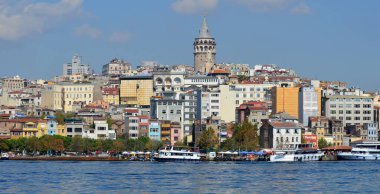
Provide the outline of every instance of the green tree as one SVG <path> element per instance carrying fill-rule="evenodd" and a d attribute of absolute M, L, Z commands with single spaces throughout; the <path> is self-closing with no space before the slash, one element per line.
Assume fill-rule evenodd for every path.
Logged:
<path fill-rule="evenodd" d="M 0 151 L 9 151 L 9 147 L 7 143 L 4 141 L 0 141 Z"/>
<path fill-rule="evenodd" d="M 223 151 L 230 150 L 234 150 L 236 149 L 235 140 L 232 138 L 228 138 L 223 142 L 221 144 L 221 150 L 225 150 Z"/>
<path fill-rule="evenodd" d="M 209 128 L 201 133 L 198 143 L 198 147 L 203 150 L 212 151 L 217 147 L 218 142 L 218 138 L 215 133 L 215 131 L 212 127 Z"/>
<path fill-rule="evenodd" d="M 116 140 L 112 142 L 112 146 L 111 150 L 116 152 L 118 153 L 122 152 L 125 148 L 125 146 L 123 142 L 124 141 L 118 140 Z"/>
<path fill-rule="evenodd" d="M 163 143 L 161 141 L 153 139 L 149 139 L 151 140 L 146 144 L 146 148 L 147 150 L 158 151 L 160 147 L 161 148 L 163 145 Z"/>
<path fill-rule="evenodd" d="M 33 154 L 34 156 L 36 153 L 36 152 L 41 150 L 41 147 L 39 139 L 36 137 L 29 137 L 31 138 L 27 138 L 25 143 L 26 143 L 25 147 L 26 151 Z"/>
<path fill-rule="evenodd" d="M 76 136 L 74 137 L 73 137 L 71 142 L 70 149 L 70 150 L 75 152 L 82 153 L 83 151 L 83 142 L 81 137 L 77 136 Z"/>
<path fill-rule="evenodd" d="M 57 111 L 55 114 L 55 119 L 58 123 L 59 124 L 64 124 L 64 119 L 68 118 L 72 118 L 75 117 L 75 114 L 71 113 L 65 113 L 61 111 Z"/>
<path fill-rule="evenodd" d="M 64 141 L 61 139 L 54 139 L 54 144 L 53 149 L 57 152 L 62 153 L 65 149 L 64 145 Z"/>
<path fill-rule="evenodd" d="M 71 137 L 68 137 L 57 135 L 52 136 L 56 139 L 59 139 L 63 141 L 64 149 L 70 149 L 70 147 L 72 139 Z"/>
<path fill-rule="evenodd" d="M 53 136 L 45 135 L 39 138 L 41 139 L 39 139 L 40 145 L 40 150 L 38 151 L 43 151 L 48 153 L 50 155 L 51 153 L 54 149 L 54 142 L 55 138 Z"/>
<path fill-rule="evenodd" d="M 332 146 L 330 142 L 329 144 L 326 139 L 322 138 L 321 137 L 318 141 L 318 145 L 319 149 L 321 149 L 327 147 Z"/>
<path fill-rule="evenodd" d="M 250 150 L 254 150 L 257 148 L 258 142 L 257 125 L 254 125 L 250 122 L 246 120 L 243 123 L 239 124 L 236 126 L 235 127 L 234 133 L 232 138 L 234 139 L 236 145 L 241 149 Z"/>

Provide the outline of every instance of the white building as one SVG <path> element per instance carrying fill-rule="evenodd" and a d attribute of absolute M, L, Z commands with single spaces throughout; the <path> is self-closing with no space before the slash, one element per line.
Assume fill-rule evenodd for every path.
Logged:
<path fill-rule="evenodd" d="M 105 121 L 107 120 L 96 120 L 94 121 L 95 129 L 87 129 L 83 130 L 82 138 L 99 139 L 110 139 L 115 140 L 116 138 L 116 134 L 115 130 L 110 130 L 108 127 L 108 123 Z"/>
<path fill-rule="evenodd" d="M 366 123 L 374 123 L 373 108 L 374 108 L 373 103 L 373 97 L 364 96 L 338 95 L 334 95 L 332 96 L 327 96 L 325 106 L 325 113 L 328 118 L 338 119 L 343 122 L 343 126 L 352 125 L 363 125 Z"/>
<path fill-rule="evenodd" d="M 71 63 L 67 63 L 63 65 L 63 75 L 66 76 L 78 74 L 91 74 L 90 64 L 82 64 L 82 57 L 78 55 L 74 55 Z"/>
<path fill-rule="evenodd" d="M 250 101 L 269 101 L 271 98 L 271 88 L 278 84 L 238 84 L 234 85 L 219 85 L 220 91 L 220 112 L 221 120 L 228 122 L 235 121 L 235 109 L 241 104 Z M 268 107 L 270 112 L 272 107 Z"/>
<path fill-rule="evenodd" d="M 208 91 L 202 92 L 202 98 L 201 96 L 202 102 L 201 106 L 202 110 L 202 119 L 207 119 L 208 117 L 215 116 L 219 116 L 220 114 L 220 94 L 219 90 L 210 90 Z"/>
<path fill-rule="evenodd" d="M 185 81 L 185 87 L 193 86 L 202 87 L 216 87 L 220 85 L 218 84 L 222 84 L 223 80 L 218 79 L 217 77 L 207 76 L 187 76 L 189 77 L 185 77 L 184 83 Z"/>
<path fill-rule="evenodd" d="M 263 125 L 260 128 L 260 144 L 261 146 L 266 148 L 283 149 L 296 148 L 297 145 L 301 143 L 301 129 L 298 124 L 298 123 L 291 122 L 277 121 L 272 121 L 268 120 L 264 122 L 263 121 Z"/>
<path fill-rule="evenodd" d="M 309 117 L 314 116 L 318 116 L 318 94 L 314 88 L 312 87 L 302 87 L 301 89 L 300 87 L 299 98 L 299 120 L 303 125 L 304 126 L 308 126 L 308 121 Z"/>
<path fill-rule="evenodd" d="M 125 75 L 129 75 L 131 68 L 131 64 L 125 61 L 118 59 L 113 59 L 107 64 L 103 65 L 102 71 L 102 75 L 104 76 L 108 76 L 112 75 L 116 76 Z"/>

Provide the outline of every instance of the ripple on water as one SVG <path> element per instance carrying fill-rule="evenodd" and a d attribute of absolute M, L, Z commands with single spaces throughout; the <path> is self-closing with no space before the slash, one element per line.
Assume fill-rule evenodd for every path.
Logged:
<path fill-rule="evenodd" d="M 317 192 L 321 193 L 352 192 L 375 192 L 380 190 L 380 186 L 373 181 L 380 179 L 380 163 L 364 161 L 360 162 L 306 162 L 302 163 L 232 162 L 180 163 L 136 162 L 82 162 L 78 161 L 70 162 L 44 161 L 12 161 L 0 163 L 0 190 L 13 193 L 31 193 L 40 192 L 55 193 L 59 192 L 70 193 L 88 193 L 107 192 L 118 193 L 125 192 L 138 193 L 145 192 L 198 193 L 244 193 L 265 192 L 272 193 Z"/>

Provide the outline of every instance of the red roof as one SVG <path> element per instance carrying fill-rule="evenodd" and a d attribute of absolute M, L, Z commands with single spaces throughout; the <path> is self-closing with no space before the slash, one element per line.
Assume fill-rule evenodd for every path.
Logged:
<path fill-rule="evenodd" d="M 109 95 L 119 95 L 119 88 L 103 88 L 102 92 L 104 93 L 102 94 Z"/>
<path fill-rule="evenodd" d="M 283 122 L 273 121 L 269 123 L 275 128 L 297 128 L 299 127 L 298 124 L 291 122 Z"/>
<path fill-rule="evenodd" d="M 213 70 L 210 74 L 229 74 L 229 72 L 223 69 L 217 69 Z"/>
<path fill-rule="evenodd" d="M 137 113 L 140 111 L 137 109 L 125 109 L 125 112 L 128 113 Z"/>
<path fill-rule="evenodd" d="M 352 147 L 348 146 L 331 146 L 329 147 L 324 148 L 321 150 L 326 151 L 334 151 L 339 150 L 337 151 L 342 150 L 343 152 L 343 150 L 347 151 L 351 151 L 352 149 Z"/>

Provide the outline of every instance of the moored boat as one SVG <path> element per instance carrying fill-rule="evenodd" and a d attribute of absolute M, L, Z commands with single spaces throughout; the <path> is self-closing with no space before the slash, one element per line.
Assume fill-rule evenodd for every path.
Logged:
<path fill-rule="evenodd" d="M 352 148 L 351 152 L 343 152 L 337 153 L 337 156 L 338 160 L 380 160 L 380 142 L 377 141 L 373 142 L 369 142 L 371 141 L 367 142 L 363 142 L 358 144 L 354 147 Z"/>
<path fill-rule="evenodd" d="M 310 147 L 306 147 L 301 144 L 299 145 L 298 145 L 296 149 L 280 150 L 275 150 L 273 151 L 273 155 L 270 156 L 270 162 L 285 162 L 306 161 L 320 161 L 324 155 L 320 150 Z"/>
<path fill-rule="evenodd" d="M 200 153 L 186 148 L 187 147 L 173 146 L 168 146 L 160 150 L 159 151 L 157 158 L 156 156 L 155 159 L 157 161 L 161 161 L 159 162 L 166 161 L 200 161 Z"/>
<path fill-rule="evenodd" d="M 4 152 L 5 153 L 1 153 L 1 160 L 9 160 L 9 154 Z"/>

